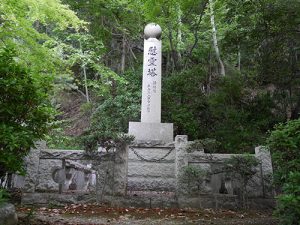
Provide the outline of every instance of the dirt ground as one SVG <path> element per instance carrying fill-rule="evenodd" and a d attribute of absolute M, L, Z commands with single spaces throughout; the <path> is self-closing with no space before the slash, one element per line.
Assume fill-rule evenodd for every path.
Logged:
<path fill-rule="evenodd" d="M 76 204 L 63 207 L 47 207 L 35 208 L 21 207 L 17 208 L 20 225 L 102 225 L 106 224 L 115 225 L 178 225 L 182 224 L 187 225 L 258 225 L 277 225 L 278 221 L 273 217 L 271 211 L 241 211 L 221 210 L 203 209 L 199 210 L 189 209 L 163 209 L 155 208 L 151 209 L 143 208 L 114 208 L 107 206 L 94 204 L 90 205 L 84 204 Z"/>

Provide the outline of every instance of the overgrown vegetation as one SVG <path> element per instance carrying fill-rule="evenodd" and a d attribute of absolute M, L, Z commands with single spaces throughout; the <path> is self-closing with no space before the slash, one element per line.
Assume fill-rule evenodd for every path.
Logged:
<path fill-rule="evenodd" d="M 6 189 L 0 188 L 0 206 L 8 201 L 9 197 L 9 195 Z"/>
<path fill-rule="evenodd" d="M 58 0 L 45 1 L 41 0 L 37 1 L 25 0 L 16 1 L 2 0 L 0 6 L 0 114 L 0 177 L 1 183 L 8 172 L 8 179 L 11 173 L 18 172 L 23 173 L 23 160 L 30 148 L 34 146 L 34 142 L 44 138 L 44 134 L 48 133 L 50 120 L 53 119 L 54 110 L 50 103 L 50 95 L 56 81 L 67 75 L 69 69 L 64 58 L 60 54 L 63 40 L 59 38 L 57 34 L 65 30 L 72 30 L 75 32 L 84 27 L 85 23 L 78 18 L 74 12 L 64 5 Z M 8 185 L 12 182 L 8 181 Z"/>
<path fill-rule="evenodd" d="M 37 81 L 33 76 L 31 71 L 16 61 L 16 52 L 12 49 L 2 49 L 0 52 L 0 72 L 1 76 L 0 83 L 0 106 L 1 110 L 0 119 L 0 179 L 2 180 L 6 174 L 6 173 L 23 172 L 23 158 L 24 158 L 35 141 L 41 139 L 48 129 L 48 123 L 51 118 L 52 112 L 47 96 L 46 91 L 50 84 L 48 81 L 41 80 Z"/>
<path fill-rule="evenodd" d="M 187 191 L 187 193 L 192 194 L 199 194 L 205 192 L 205 188 L 206 188 L 204 183 L 207 175 L 208 175 L 208 172 L 201 168 L 195 166 L 189 165 L 190 166 L 186 166 L 183 170 L 183 172 L 180 177 L 180 182 L 182 186 L 181 185 L 181 190 L 183 191 Z"/>
<path fill-rule="evenodd" d="M 278 205 L 277 214 L 281 220 L 282 224 L 293 225 L 298 224 L 300 220 L 300 171 L 300 123 L 300 119 L 291 121 L 285 124 L 281 124 L 277 125 L 270 135 L 267 141 L 272 153 L 273 162 L 274 166 L 274 181 L 280 194 L 278 200 Z"/>
<path fill-rule="evenodd" d="M 249 185 L 251 180 L 257 172 L 258 172 L 257 167 L 259 163 L 257 159 L 253 156 L 249 155 L 239 155 L 237 156 L 233 156 L 225 162 L 225 166 L 223 169 L 228 176 L 230 176 L 231 180 L 236 181 L 238 181 L 235 183 L 239 184 L 238 191 L 239 192 L 235 194 L 238 194 L 241 198 L 242 207 L 245 209 L 248 207 L 248 193 L 247 188 Z"/>

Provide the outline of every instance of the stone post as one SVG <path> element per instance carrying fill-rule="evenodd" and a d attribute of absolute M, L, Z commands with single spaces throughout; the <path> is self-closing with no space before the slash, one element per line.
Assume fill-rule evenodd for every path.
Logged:
<path fill-rule="evenodd" d="M 35 143 L 35 149 L 31 149 L 29 153 L 25 158 L 26 172 L 24 183 L 24 187 L 23 189 L 24 193 L 34 193 L 35 191 L 35 189 L 38 184 L 38 173 L 40 157 L 40 150 L 48 148 L 46 147 L 46 143 L 45 141 L 42 141 Z"/>
<path fill-rule="evenodd" d="M 161 49 L 161 41 L 160 39 L 162 31 L 160 26 L 158 24 L 150 23 L 145 27 L 144 32 L 145 37 L 144 42 L 144 53 L 143 76 L 142 96 L 141 115 L 141 122 L 129 122 L 129 134 L 135 136 L 135 139 L 139 141 L 153 141 L 173 142 L 173 124 L 169 123 L 161 123 L 161 66 L 162 62 Z"/>
<path fill-rule="evenodd" d="M 180 184 L 180 178 L 182 171 L 182 169 L 188 165 L 188 161 L 186 155 L 186 150 L 188 142 L 188 136 L 186 135 L 177 135 L 175 138 L 175 149 L 176 153 L 175 158 L 175 168 L 176 186 L 176 191 L 179 196 L 182 191 L 183 191 Z"/>
<path fill-rule="evenodd" d="M 259 146 L 255 148 L 255 157 L 259 160 L 260 164 L 260 168 L 261 172 L 260 174 L 262 191 L 264 197 L 273 197 L 274 195 L 274 193 L 272 185 L 272 178 L 273 174 L 272 161 L 271 155 L 269 149 L 263 146 Z"/>
<path fill-rule="evenodd" d="M 128 150 L 129 148 L 127 144 L 125 144 L 123 145 L 118 147 L 117 151 L 115 153 L 114 172 L 114 178 L 113 176 L 114 181 L 114 185 L 113 183 L 114 189 L 114 195 L 122 196 L 126 195 L 127 189 L 127 184 L 128 164 Z"/>

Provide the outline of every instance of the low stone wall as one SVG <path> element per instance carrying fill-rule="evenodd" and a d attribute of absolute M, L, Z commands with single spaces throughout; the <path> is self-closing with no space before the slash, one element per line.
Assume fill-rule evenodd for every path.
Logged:
<path fill-rule="evenodd" d="M 22 204 L 37 204 L 41 205 L 53 203 L 67 203 L 92 202 L 101 201 L 104 195 L 125 195 L 127 183 L 127 163 L 128 147 L 124 146 L 111 153 L 98 153 L 92 156 L 87 154 L 83 151 L 79 150 L 63 150 L 47 149 L 45 145 L 39 145 L 37 149 L 32 149 L 27 157 L 25 161 L 26 165 L 26 174 L 23 188 Z"/>
<path fill-rule="evenodd" d="M 236 179 L 226 172 L 222 170 L 226 161 L 227 160 L 234 156 L 241 156 L 243 155 L 231 154 L 208 154 L 201 151 L 188 152 L 187 150 L 191 143 L 187 141 L 187 136 L 177 136 L 175 140 L 176 158 L 175 164 L 176 168 L 176 176 L 177 186 L 176 193 L 179 199 L 184 199 L 184 202 L 188 199 L 187 205 L 201 207 L 224 207 L 229 208 L 225 205 L 241 205 L 242 200 L 240 195 L 241 191 L 241 181 Z M 256 172 L 248 182 L 246 189 L 247 204 L 254 206 L 255 204 L 255 199 L 264 199 L 267 201 L 274 203 L 273 199 L 274 194 L 271 182 L 272 170 L 271 156 L 269 151 L 262 147 L 256 147 L 255 154 L 251 155 L 256 158 L 260 163 L 252 170 Z M 203 172 L 202 178 L 193 182 L 187 179 L 183 180 L 184 174 L 184 170 L 189 167 Z M 179 203 L 179 205 L 186 205 L 186 203 Z"/>
<path fill-rule="evenodd" d="M 126 146 L 111 153 L 100 153 L 91 157 L 87 155 L 83 151 L 61 150 L 51 150 L 41 146 L 37 149 L 32 150 L 26 159 L 27 173 L 23 190 L 22 203 L 43 205 L 52 204 L 63 204 L 105 202 L 116 206 L 157 207 L 168 207 L 217 208 L 237 209 L 241 207 L 242 201 L 240 194 L 237 190 L 241 187 L 238 182 L 221 170 L 226 160 L 237 155 L 229 154 L 207 154 L 203 152 L 195 151 L 191 153 L 187 152 L 188 146 L 192 143 L 187 140 L 187 136 L 177 136 L 174 143 L 165 144 L 153 142 L 135 143 L 131 147 Z M 260 162 L 256 169 L 256 173 L 247 186 L 247 207 L 262 208 L 272 208 L 274 203 L 272 186 L 269 179 L 272 175 L 272 166 L 270 153 L 261 147 L 257 147 L 253 156 Z M 205 172 L 193 183 L 188 183 L 182 179 L 186 167 L 193 167 Z"/>

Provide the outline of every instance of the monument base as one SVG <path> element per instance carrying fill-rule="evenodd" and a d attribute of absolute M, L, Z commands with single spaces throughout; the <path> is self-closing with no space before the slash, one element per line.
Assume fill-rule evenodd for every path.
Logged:
<path fill-rule="evenodd" d="M 173 123 L 153 123 L 133 122 L 129 122 L 129 130 L 128 134 L 131 135 L 135 136 L 135 139 L 139 141 L 162 141 L 166 143 L 171 142 L 173 142 Z"/>

